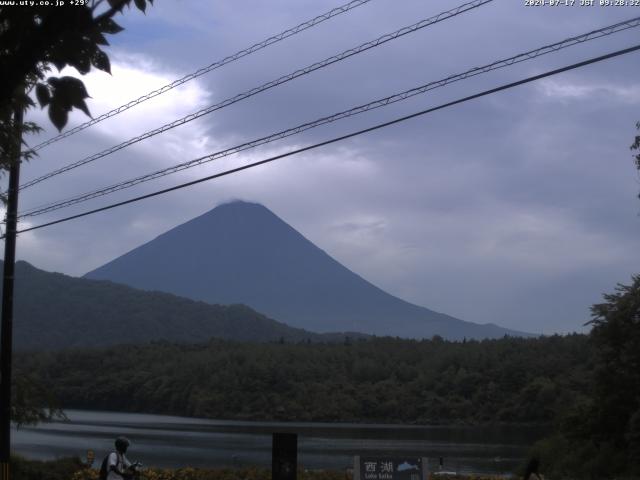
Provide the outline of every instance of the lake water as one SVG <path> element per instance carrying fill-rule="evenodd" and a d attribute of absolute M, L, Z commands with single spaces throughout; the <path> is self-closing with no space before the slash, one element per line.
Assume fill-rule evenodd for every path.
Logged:
<path fill-rule="evenodd" d="M 526 456 L 528 448 L 545 433 L 545 429 L 529 427 L 440 427 L 359 424 L 220 421 L 156 415 L 67 410 L 68 422 L 54 422 L 12 431 L 13 450 L 27 458 L 46 459 L 76 455 L 84 458 L 88 449 L 96 451 L 96 466 L 113 447 L 113 440 L 121 434 L 133 441 L 127 457 L 143 462 L 147 466 L 170 467 L 271 466 L 271 433 L 276 432 L 298 433 L 298 463 L 308 469 L 344 469 L 353 465 L 353 456 L 392 455 L 428 457 L 430 469 L 437 469 L 439 458 L 443 457 L 445 470 L 467 473 L 484 473 L 499 474 L 510 473 Z"/>

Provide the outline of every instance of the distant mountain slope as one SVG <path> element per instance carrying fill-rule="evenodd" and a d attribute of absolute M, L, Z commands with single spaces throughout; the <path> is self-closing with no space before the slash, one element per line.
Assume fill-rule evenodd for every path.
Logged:
<path fill-rule="evenodd" d="M 165 340 L 177 342 L 202 342 L 214 337 L 224 339 L 248 341 L 275 341 L 281 338 L 291 341 L 302 341 L 308 339 L 316 341 L 344 340 L 344 334 L 324 336 L 293 328 L 268 318 L 243 305 L 212 305 L 183 298 L 167 293 L 142 291 L 109 282 L 75 278 L 60 274 L 42 271 L 25 262 L 17 262 L 16 267 L 14 342 L 17 349 L 30 350 L 104 346 L 127 343 L 146 343 L 153 340 Z"/>
<path fill-rule="evenodd" d="M 110 280 L 146 290 L 157 290 L 211 303 L 231 304 L 243 303 L 290 325 L 318 332 L 351 330 L 371 334 L 421 338 L 437 334 L 449 339 L 501 337 L 505 334 L 521 334 L 491 324 L 481 325 L 467 322 L 408 303 L 381 290 L 340 264 L 263 206 L 245 202 L 233 202 L 218 207 L 159 236 L 155 239 L 87 274 L 85 278 Z"/>

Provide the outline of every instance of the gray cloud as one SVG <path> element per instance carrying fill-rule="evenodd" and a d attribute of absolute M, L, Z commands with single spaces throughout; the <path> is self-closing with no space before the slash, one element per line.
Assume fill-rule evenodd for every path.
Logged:
<path fill-rule="evenodd" d="M 159 198 L 20 236 L 18 256 L 46 269 L 81 274 L 226 200 L 239 198 L 261 202 L 355 272 L 402 298 L 470 321 L 493 322 L 512 328 L 546 333 L 579 330 L 588 318 L 588 306 L 638 270 L 638 184 L 629 149 L 638 115 L 637 53 L 462 105 L 342 143 Z M 595 7 L 524 7 L 522 2 L 497 2 L 272 90 L 112 156 L 24 192 L 22 205 L 30 206 L 85 191 L 282 129 L 632 16 L 635 11 Z M 158 2 L 145 17 L 130 11 L 120 22 L 128 29 L 113 40 L 114 79 L 95 80 L 93 112 L 116 105 L 123 89 L 145 90 L 149 83 L 175 78 L 335 6 L 331 1 L 249 1 L 238 4 L 203 1 Z M 154 101 L 49 148 L 24 169 L 24 178 L 31 178 L 144 131 L 370 39 L 454 6 L 445 0 L 431 2 L 375 0 L 370 4 L 179 88 L 168 101 Z M 403 115 L 510 81 L 636 43 L 638 32 L 634 30 L 444 88 L 399 104 L 114 195 L 109 200 L 123 199 Z M 107 198 L 31 220 L 32 224 L 107 203 Z M 109 82 L 121 78 L 130 82 L 109 91 Z"/>

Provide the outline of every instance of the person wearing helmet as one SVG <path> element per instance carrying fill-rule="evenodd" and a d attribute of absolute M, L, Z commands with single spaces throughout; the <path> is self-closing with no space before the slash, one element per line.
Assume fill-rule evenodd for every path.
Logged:
<path fill-rule="evenodd" d="M 132 477 L 134 467 L 132 463 L 127 459 L 125 455 L 130 444 L 130 441 L 124 437 L 118 437 L 115 441 L 115 445 L 116 451 L 109 454 L 107 465 L 108 474 L 107 475 L 106 480 L 126 480 Z"/>

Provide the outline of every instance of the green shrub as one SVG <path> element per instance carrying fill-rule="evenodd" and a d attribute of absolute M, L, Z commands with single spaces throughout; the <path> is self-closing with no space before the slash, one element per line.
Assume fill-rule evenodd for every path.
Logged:
<path fill-rule="evenodd" d="M 76 457 L 59 459 L 50 461 L 27 460 L 19 456 L 11 456 L 11 476 L 12 480 L 69 480 L 79 471 L 85 469 L 85 466 L 80 459 Z"/>

